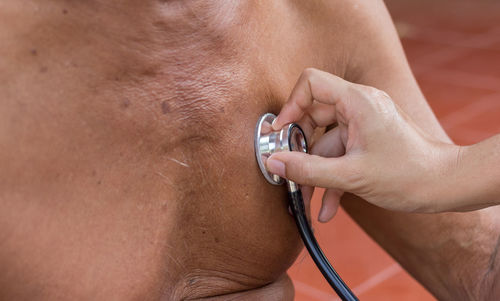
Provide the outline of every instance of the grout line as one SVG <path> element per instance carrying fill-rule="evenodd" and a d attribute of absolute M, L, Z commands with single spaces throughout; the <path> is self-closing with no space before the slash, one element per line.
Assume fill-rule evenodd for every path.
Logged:
<path fill-rule="evenodd" d="M 442 125 L 446 128 L 450 129 L 455 127 L 467 121 L 471 120 L 479 115 L 484 112 L 490 110 L 489 106 L 484 104 L 491 102 L 495 102 L 500 100 L 500 93 L 494 93 L 481 98 L 457 110 L 443 116 L 439 120 Z"/>
<path fill-rule="evenodd" d="M 446 39 L 443 37 L 455 35 L 455 32 L 447 32 L 429 28 L 420 32 L 420 35 L 428 38 L 423 39 L 418 36 L 412 37 L 408 37 L 405 39 L 429 43 L 429 42 L 439 44 L 443 46 L 448 46 L 448 48 L 423 56 L 417 59 L 411 64 L 415 69 L 414 73 L 419 74 L 446 63 L 468 54 L 473 50 L 482 49 L 489 49 L 488 47 L 499 41 L 500 41 L 500 28 L 495 27 L 484 33 L 475 35 L 471 34 L 469 38 L 463 39 L 450 38 Z"/>
<path fill-rule="evenodd" d="M 359 296 L 363 294 L 372 289 L 378 285 L 394 276 L 402 270 L 402 269 L 398 263 L 393 263 L 379 272 L 369 278 L 357 286 L 352 289 L 355 295 Z M 293 282 L 296 290 L 313 298 L 320 301 L 340 301 L 339 297 L 335 295 L 327 293 L 321 290 L 300 281 L 294 280 Z"/>
<path fill-rule="evenodd" d="M 402 270 L 399 264 L 394 263 L 373 276 L 368 279 L 353 289 L 353 292 L 358 296 L 359 296 L 366 292 L 385 281 L 394 276 Z"/>
<path fill-rule="evenodd" d="M 495 135 L 499 133 L 497 133 L 488 131 L 483 131 L 467 128 L 460 128 L 460 133 L 455 136 L 457 137 L 451 137 L 452 141 L 461 140 L 463 142 L 458 144 L 462 145 L 471 145 L 479 142 Z M 444 131 L 457 130 L 454 128 L 448 128 Z"/>
<path fill-rule="evenodd" d="M 461 49 L 453 48 L 446 48 L 448 49 L 441 50 L 421 57 L 411 62 L 412 69 L 414 70 L 414 73 L 421 74 L 432 69 L 441 65 L 459 58 L 469 54 L 471 50 L 467 49 L 459 48 Z"/>
<path fill-rule="evenodd" d="M 433 80 L 471 88 L 484 89 L 493 91 L 500 92 L 500 78 L 493 76 L 476 74 L 462 71 L 451 70 L 437 69 L 432 70 L 427 70 L 430 71 L 429 79 Z M 419 77 L 424 77 L 425 75 L 420 74 Z"/>
<path fill-rule="evenodd" d="M 444 46 L 459 47 L 474 49 L 489 49 L 489 47 L 500 40 L 500 27 L 491 27 L 488 31 L 481 33 L 465 33 L 461 31 L 447 30 L 431 27 L 426 27 L 418 26 L 417 34 L 405 36 L 406 39 L 424 42 L 429 42 Z M 415 26 L 410 24 L 410 26 L 415 27 Z"/>

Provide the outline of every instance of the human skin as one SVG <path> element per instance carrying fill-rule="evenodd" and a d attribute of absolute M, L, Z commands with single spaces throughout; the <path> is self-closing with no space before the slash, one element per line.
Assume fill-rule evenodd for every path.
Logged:
<path fill-rule="evenodd" d="M 313 132 L 316 127 L 336 126 L 318 139 L 309 153 L 297 152 L 278 152 L 266 159 L 266 166 L 270 172 L 303 185 L 325 188 L 319 220 L 327 221 L 333 217 L 338 207 L 342 192 L 350 192 L 381 208 L 405 212 L 428 213 L 476 210 L 499 204 L 500 188 L 500 174 L 495 167 L 500 165 L 500 134 L 473 145 L 462 146 L 444 142 L 421 130 L 411 119 L 385 92 L 372 87 L 351 83 L 324 71 L 309 68 L 302 73 L 287 102 L 271 125 L 276 131 L 290 123 L 298 123 L 306 133 Z"/>
<path fill-rule="evenodd" d="M 438 211 L 432 206 L 442 204 L 431 200 L 442 201 L 444 207 L 449 204 L 448 179 L 458 170 L 457 161 L 461 147 L 450 143 L 445 143 L 424 132 L 393 101 L 387 93 L 372 87 L 351 83 L 326 72 L 310 68 L 302 73 L 287 102 L 273 123 L 273 128 L 278 129 L 291 122 L 298 122 L 306 132 L 315 130 L 310 125 L 325 127 L 337 124 L 334 128 L 321 137 L 314 145 L 309 154 L 294 152 L 283 152 L 272 155 L 266 162 L 269 171 L 303 185 L 327 188 L 323 196 L 320 220 L 326 221 L 332 218 L 339 204 L 341 193 L 335 192 L 350 192 L 373 204 L 386 209 L 420 213 Z"/>
<path fill-rule="evenodd" d="M 0 299 L 25 300 L 103 299 L 108 300 L 174 300 L 210 297 L 215 300 L 236 298 L 252 300 L 292 300 L 294 291 L 285 273 L 302 247 L 292 218 L 287 214 L 285 190 L 267 184 L 256 166 L 253 151 L 253 131 L 257 117 L 266 112 L 278 112 L 304 67 L 316 67 L 352 81 L 372 85 L 389 92 L 412 117 L 428 131 L 443 139 L 447 139 L 425 102 L 409 70 L 390 20 L 381 1 L 264 1 L 21 1 L 7 0 L 0 3 L 0 203 Z M 381 211 L 359 200 L 350 200 L 344 205 L 362 226 L 438 297 L 449 299 L 463 293 L 478 294 L 476 278 L 460 277 L 468 273 L 474 276 L 488 271 L 499 229 L 491 220 L 494 210 L 462 215 L 408 216 Z M 494 268 L 487 277 L 496 275 Z"/>

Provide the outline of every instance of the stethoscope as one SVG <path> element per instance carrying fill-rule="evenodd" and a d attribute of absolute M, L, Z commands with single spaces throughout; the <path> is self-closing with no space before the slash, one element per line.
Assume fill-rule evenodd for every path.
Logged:
<path fill-rule="evenodd" d="M 255 139 L 254 143 L 256 156 L 258 164 L 264 176 L 268 182 L 274 185 L 281 185 L 286 182 L 288 190 L 289 204 L 302 239 L 310 255 L 325 278 L 342 300 L 358 300 L 354 294 L 335 271 L 317 243 L 306 217 L 302 193 L 298 184 L 275 175 L 268 172 L 265 166 L 265 160 L 274 153 L 284 151 L 298 151 L 307 153 L 307 142 L 303 130 L 295 123 L 290 124 L 277 133 L 272 131 L 271 125 L 276 116 L 270 113 L 267 113 L 260 117 L 255 130 Z"/>

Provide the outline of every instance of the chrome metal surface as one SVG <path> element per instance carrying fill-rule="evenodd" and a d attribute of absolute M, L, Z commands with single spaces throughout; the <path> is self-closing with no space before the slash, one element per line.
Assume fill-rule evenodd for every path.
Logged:
<path fill-rule="evenodd" d="M 292 181 L 288 180 L 286 180 L 288 191 L 291 193 L 293 193 L 297 192 L 300 188 L 300 186 L 296 183 Z"/>
<path fill-rule="evenodd" d="M 270 155 L 279 147 L 280 141 L 280 132 L 272 132 L 271 124 L 276 117 L 274 114 L 269 113 L 262 115 L 258 122 L 255 130 L 254 143 L 256 158 L 260 169 L 264 176 L 268 182 L 274 185 L 281 185 L 284 183 L 284 179 L 267 171 L 265 166 L 265 162 Z"/>
<path fill-rule="evenodd" d="M 307 142 L 303 130 L 296 124 L 292 123 L 286 128 L 287 132 L 287 143 L 289 151 L 295 151 L 307 153 Z M 300 186 L 296 183 L 290 180 L 286 180 L 288 190 L 290 193 L 294 193 L 300 189 Z"/>
<path fill-rule="evenodd" d="M 267 171 L 265 164 L 267 158 L 276 152 L 287 151 L 298 151 L 307 152 L 307 144 L 305 136 L 302 130 L 298 125 L 293 123 L 286 126 L 280 131 L 276 132 L 272 131 L 271 125 L 276 117 L 274 114 L 268 113 L 260 117 L 255 130 L 254 143 L 256 158 L 261 171 L 268 182 L 274 185 L 281 185 L 285 182 L 282 178 Z M 298 190 L 298 184 L 287 180 L 289 190 L 294 191 Z"/>

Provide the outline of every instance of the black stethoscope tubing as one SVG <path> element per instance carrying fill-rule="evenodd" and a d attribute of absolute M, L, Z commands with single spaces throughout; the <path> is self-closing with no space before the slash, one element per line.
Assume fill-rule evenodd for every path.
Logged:
<path fill-rule="evenodd" d="M 306 217 L 302 194 L 300 189 L 296 191 L 288 193 L 289 199 L 289 204 L 302 239 L 310 255 L 326 280 L 342 300 L 347 301 L 357 301 L 358 299 L 337 273 L 328 260 L 320 248 L 310 227 Z"/>

